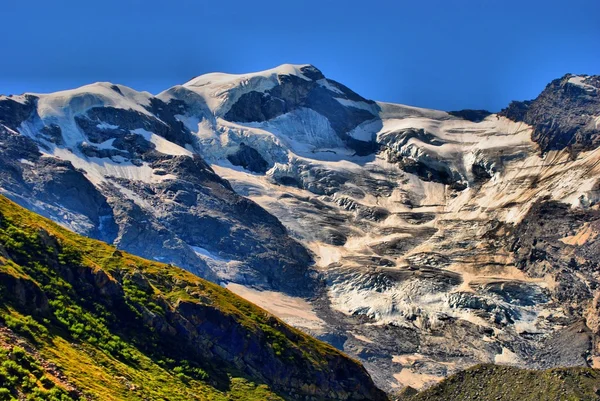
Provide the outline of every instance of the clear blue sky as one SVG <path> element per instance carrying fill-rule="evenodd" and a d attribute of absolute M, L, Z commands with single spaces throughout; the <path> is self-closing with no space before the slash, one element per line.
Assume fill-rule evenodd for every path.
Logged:
<path fill-rule="evenodd" d="M 568 72 L 600 75 L 600 0 L 460 0 L 371 1 L 201 0 L 105 0 L 99 1 L 29 0 L 25 1 L 1 1 L 0 8 L 2 38 L 0 45 L 0 93 L 45 92 L 70 88 L 97 81 L 109 81 L 156 93 L 203 73 L 218 71 L 237 73 L 267 69 L 283 63 L 312 63 L 328 76 L 343 83 L 367 98 L 441 109 L 480 108 L 499 110 L 512 99 L 534 98 L 549 81 Z"/>

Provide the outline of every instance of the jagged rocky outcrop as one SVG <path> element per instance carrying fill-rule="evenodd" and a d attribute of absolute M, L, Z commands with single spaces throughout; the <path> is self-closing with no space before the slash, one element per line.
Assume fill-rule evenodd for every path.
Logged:
<path fill-rule="evenodd" d="M 462 109 L 464 110 L 451 111 L 447 112 L 451 115 L 465 119 L 474 122 L 480 122 L 493 113 L 486 110 L 481 109 L 477 110 L 471 109 Z"/>
<path fill-rule="evenodd" d="M 523 270 L 531 277 L 542 277 L 548 274 L 557 276 L 557 286 L 553 289 L 556 297 L 561 303 L 570 303 L 572 306 L 586 304 L 593 298 L 593 291 L 596 285 L 595 274 L 598 270 L 600 261 L 600 249 L 594 239 L 600 227 L 600 211 L 595 208 L 572 209 L 569 204 L 541 200 L 533 206 L 515 229 L 511 236 L 514 242 L 510 246 L 515 255 L 515 262 L 519 269 Z"/>
<path fill-rule="evenodd" d="M 533 127 L 532 139 L 539 144 L 542 151 L 559 150 L 568 147 L 574 151 L 591 150 L 596 148 L 600 143 L 600 130 L 599 126 L 600 110 L 600 76 L 577 75 L 567 74 L 561 78 L 552 81 L 535 100 L 523 102 L 514 102 L 499 113 L 515 121 L 523 121 Z"/>
<path fill-rule="evenodd" d="M 227 156 L 227 158 L 233 165 L 240 166 L 249 171 L 260 173 L 265 173 L 268 168 L 268 163 L 265 161 L 257 150 L 247 145 L 243 142 L 241 142 L 238 149 Z"/>

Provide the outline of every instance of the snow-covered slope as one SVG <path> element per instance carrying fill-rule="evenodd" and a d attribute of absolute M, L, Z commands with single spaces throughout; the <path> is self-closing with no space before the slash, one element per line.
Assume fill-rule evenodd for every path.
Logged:
<path fill-rule="evenodd" d="M 329 342 L 362 360 L 379 385 L 387 389 L 409 385 L 419 388 L 476 362 L 494 362 L 536 367 L 591 364 L 596 356 L 589 340 L 566 345 L 571 325 L 582 319 L 596 321 L 591 302 L 598 287 L 600 172 L 598 77 L 568 75 L 551 83 L 535 101 L 514 103 L 501 113 L 436 111 L 367 100 L 308 65 L 284 65 L 268 71 L 243 75 L 206 74 L 154 96 L 111 84 L 95 84 L 72 91 L 0 99 L 2 191 L 23 203 L 78 231 L 110 241 L 145 256 L 164 258 L 218 281 L 297 326 Z"/>
<path fill-rule="evenodd" d="M 279 84 L 279 77 L 283 75 L 288 76 L 294 76 L 302 79 L 309 80 L 302 72 L 302 68 L 311 68 L 308 65 L 298 66 L 287 64 L 273 69 L 254 73 L 236 75 L 232 74 L 216 73 L 206 74 L 195 78 L 182 85 L 182 87 L 197 94 L 207 103 L 207 105 L 214 114 L 221 117 L 228 112 L 233 104 L 238 101 L 241 96 L 253 91 L 263 93 L 275 87 Z M 166 92 L 166 96 L 174 90 L 172 89 Z"/>
<path fill-rule="evenodd" d="M 280 222 L 253 202 L 236 195 L 228 183 L 217 176 L 198 154 L 196 138 L 173 115 L 186 107 L 183 103 L 174 102 L 167 104 L 149 94 L 118 85 L 99 83 L 73 90 L 48 94 L 27 94 L 18 98 L 0 98 L 0 107 L 4 112 L 0 127 L 4 148 L 2 156 L 3 192 L 20 203 L 78 232 L 113 243 L 126 250 L 146 257 L 177 264 L 213 281 L 230 280 L 266 288 L 274 287 L 292 292 L 311 293 L 308 271 L 312 258 L 302 246 L 288 236 Z M 287 286 L 290 275 L 306 285 L 299 288 Z M 207 259 L 206 254 L 219 256 Z"/>

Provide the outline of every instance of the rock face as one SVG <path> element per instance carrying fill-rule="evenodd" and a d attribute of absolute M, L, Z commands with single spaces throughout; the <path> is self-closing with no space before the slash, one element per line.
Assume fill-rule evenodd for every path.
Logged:
<path fill-rule="evenodd" d="M 598 77 L 568 75 L 552 83 L 534 101 L 513 103 L 498 115 L 475 109 L 450 113 L 366 100 L 311 66 L 284 65 L 272 70 L 243 75 L 207 74 L 153 96 L 121 86 L 99 84 L 60 94 L 3 98 L 0 109 L 12 112 L 2 119 L 2 188 L 7 195 L 79 232 L 107 240 L 140 255 L 178 263 L 189 270 L 222 283 L 295 325 L 360 359 L 381 388 L 391 389 L 408 385 L 418 390 L 471 364 L 494 362 L 537 368 L 591 364 L 599 352 L 591 347 L 595 324 L 592 300 L 598 288 L 600 175 L 598 139 Z M 58 189 L 75 180 L 89 180 L 84 195 Z M 57 184 L 38 184 L 37 175 Z M 30 202 L 20 193 L 35 194 Z"/>
<path fill-rule="evenodd" d="M 600 76 L 577 75 L 568 74 L 563 77 L 552 81 L 535 100 L 526 102 L 513 102 L 499 114 L 505 116 L 515 121 L 522 121 L 530 125 L 534 128 L 532 139 L 540 145 L 542 151 L 559 150 L 569 147 L 576 151 L 595 149 L 600 143 L 600 132 L 598 115 L 600 115 Z"/>
<path fill-rule="evenodd" d="M 253 148 L 248 146 L 241 142 L 239 148 L 231 154 L 226 157 L 233 165 L 240 166 L 249 171 L 260 173 L 265 173 L 268 167 L 268 163 L 264 160 L 258 151 Z"/>

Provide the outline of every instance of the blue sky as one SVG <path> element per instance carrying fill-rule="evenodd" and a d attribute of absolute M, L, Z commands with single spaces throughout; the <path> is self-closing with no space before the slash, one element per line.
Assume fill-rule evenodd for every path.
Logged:
<path fill-rule="evenodd" d="M 155 93 L 203 73 L 218 71 L 237 73 L 267 69 L 283 63 L 310 63 L 318 67 L 329 77 L 341 82 L 368 98 L 448 110 L 467 108 L 501 109 L 512 99 L 534 98 L 549 81 L 568 72 L 600 74 L 600 1 L 596 0 L 501 0 L 340 1 L 202 0 L 106 0 L 100 1 L 30 0 L 26 1 L 3 1 L 0 7 L 3 36 L 0 46 L 0 93 L 45 92 L 70 88 L 97 81 L 110 81 Z"/>

